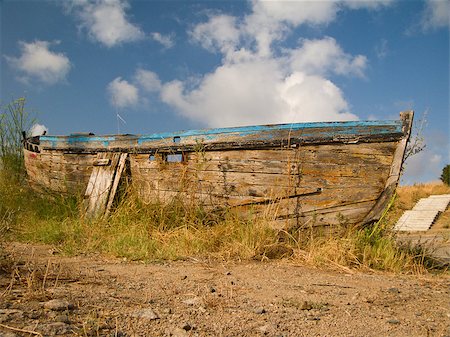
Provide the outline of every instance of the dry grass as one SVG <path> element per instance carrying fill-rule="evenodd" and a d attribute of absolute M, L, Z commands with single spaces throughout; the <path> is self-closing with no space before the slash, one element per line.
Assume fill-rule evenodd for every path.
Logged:
<path fill-rule="evenodd" d="M 88 221 L 83 215 L 80 200 L 62 197 L 50 199 L 34 193 L 26 186 L 0 176 L 0 229 L 4 237 L 10 240 L 47 243 L 58 246 L 60 250 L 69 255 L 94 252 L 135 260 L 149 261 L 186 259 L 192 257 L 204 259 L 235 260 L 290 258 L 299 262 L 322 266 L 339 266 L 343 268 L 364 268 L 385 270 L 397 272 L 419 272 L 425 270 L 424 252 L 399 247 L 389 229 L 404 210 L 409 208 L 420 198 L 431 194 L 448 193 L 450 188 L 440 185 L 421 185 L 399 188 L 397 197 L 390 211 L 382 222 L 373 228 L 366 229 L 348 228 L 344 225 L 336 231 L 327 234 L 304 230 L 280 231 L 270 227 L 266 218 L 259 216 L 244 220 L 230 210 L 212 213 L 192 203 L 187 204 L 176 198 L 169 204 L 155 203 L 145 204 L 131 194 L 120 203 L 107 220 Z"/>

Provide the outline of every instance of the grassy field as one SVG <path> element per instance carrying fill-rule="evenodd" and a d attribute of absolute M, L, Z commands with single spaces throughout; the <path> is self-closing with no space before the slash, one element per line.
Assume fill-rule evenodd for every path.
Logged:
<path fill-rule="evenodd" d="M 314 265 L 377 269 L 398 272 L 421 272 L 427 268 L 425 252 L 398 245 L 390 230 L 403 211 L 411 208 L 418 199 L 433 194 L 450 193 L 450 188 L 444 185 L 434 184 L 399 187 L 398 192 L 387 215 L 371 229 L 341 228 L 339 235 L 327 235 L 301 231 L 288 232 L 271 229 L 263 218 L 244 221 L 230 211 L 213 215 L 198 207 L 186 205 L 180 200 L 175 200 L 170 204 L 143 204 L 132 195 L 128 195 L 107 220 L 89 221 L 83 217 L 81 199 L 58 196 L 49 197 L 36 193 L 29 188 L 23 178 L 1 169 L 0 174 L 0 234 L 6 240 L 43 243 L 54 245 L 65 254 L 98 253 L 135 260 L 149 261 L 186 259 L 192 257 L 207 259 L 238 260 L 287 258 Z"/>

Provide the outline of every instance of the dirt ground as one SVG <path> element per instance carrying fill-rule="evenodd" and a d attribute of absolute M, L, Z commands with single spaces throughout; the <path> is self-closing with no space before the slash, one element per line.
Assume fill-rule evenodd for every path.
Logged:
<path fill-rule="evenodd" d="M 16 244 L 8 244 L 7 249 L 15 261 L 19 261 L 12 274 L 0 274 L 0 336 L 164 336 L 450 336 L 450 277 L 448 273 L 443 275 L 402 275 L 346 270 L 326 271 L 294 264 L 289 261 L 225 263 L 194 260 L 145 264 L 95 256 L 64 257 L 49 246 Z"/>

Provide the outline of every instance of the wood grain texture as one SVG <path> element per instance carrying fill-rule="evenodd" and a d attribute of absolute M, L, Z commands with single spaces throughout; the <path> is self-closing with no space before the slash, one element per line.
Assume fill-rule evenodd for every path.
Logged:
<path fill-rule="evenodd" d="M 126 156 L 119 153 L 110 153 L 102 152 L 97 155 L 96 162 L 104 162 L 107 160 L 111 163 L 108 165 L 95 166 L 92 171 L 90 178 L 88 182 L 85 194 L 85 210 L 87 218 L 92 219 L 103 215 L 104 214 L 110 197 L 111 191 L 114 186 L 115 179 L 118 167 L 119 165 L 120 174 L 121 174 Z"/>
<path fill-rule="evenodd" d="M 156 198 L 163 201 L 168 201 L 176 195 L 194 196 L 198 197 L 198 202 L 209 207 L 239 207 L 240 214 L 269 217 L 274 221 L 298 224 L 304 222 L 314 220 L 315 225 L 336 224 L 343 222 L 356 223 L 362 220 L 381 194 L 389 174 L 397 143 L 369 144 L 338 144 L 322 146 L 304 146 L 294 149 L 209 151 L 198 153 L 188 153 L 184 155 L 185 161 L 180 163 L 167 163 L 159 155 L 130 154 L 131 171 L 134 186 L 143 198 Z M 320 193 L 300 195 L 321 189 Z M 349 218 L 343 221 L 342 216 Z"/>
<path fill-rule="evenodd" d="M 26 167 L 32 184 L 63 193 L 72 193 L 76 190 L 85 189 L 88 196 L 96 193 L 88 183 L 89 179 L 94 180 L 93 186 L 106 187 L 94 181 L 106 181 L 114 190 L 115 182 L 111 172 L 107 173 L 109 165 L 115 169 L 123 156 L 128 156 L 132 186 L 144 202 L 168 202 L 175 197 L 211 209 L 227 207 L 235 209 L 245 216 L 264 217 L 273 222 L 298 226 L 315 225 L 355 224 L 377 220 L 385 207 L 397 185 L 412 122 L 412 113 L 403 113 L 400 121 L 374 122 L 315 123 L 200 130 L 144 136 L 127 135 L 111 136 L 76 135 L 64 137 L 56 136 L 42 136 L 24 150 Z M 113 194 L 105 203 L 110 204 Z"/>

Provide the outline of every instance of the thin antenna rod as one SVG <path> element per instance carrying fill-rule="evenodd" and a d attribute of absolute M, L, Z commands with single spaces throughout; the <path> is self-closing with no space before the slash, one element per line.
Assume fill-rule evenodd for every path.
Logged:
<path fill-rule="evenodd" d="M 117 134 L 120 134 L 120 122 L 124 123 L 122 124 L 127 124 L 125 120 L 121 117 L 119 113 L 118 106 L 116 103 L 116 99 L 113 95 L 113 104 L 115 108 L 116 119 L 117 125 Z"/>
<path fill-rule="evenodd" d="M 120 124 L 118 110 L 116 106 L 116 112 L 117 128 L 117 134 L 120 134 Z"/>

